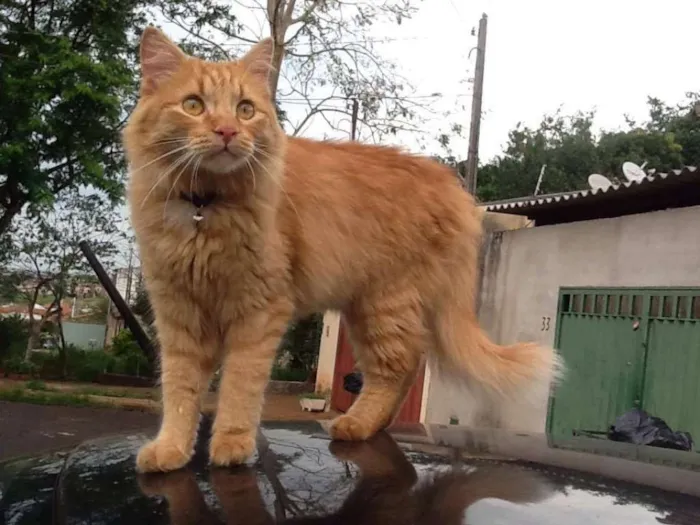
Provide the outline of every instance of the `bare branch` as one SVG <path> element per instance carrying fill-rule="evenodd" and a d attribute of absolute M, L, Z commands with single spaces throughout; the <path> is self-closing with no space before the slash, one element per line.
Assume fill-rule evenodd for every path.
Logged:
<path fill-rule="evenodd" d="M 168 19 L 170 21 L 185 31 L 192 36 L 201 40 L 207 43 L 218 50 L 226 57 L 230 60 L 230 56 L 226 50 L 223 47 L 211 40 L 198 33 L 193 32 L 192 30 L 182 23 L 173 17 Z"/>

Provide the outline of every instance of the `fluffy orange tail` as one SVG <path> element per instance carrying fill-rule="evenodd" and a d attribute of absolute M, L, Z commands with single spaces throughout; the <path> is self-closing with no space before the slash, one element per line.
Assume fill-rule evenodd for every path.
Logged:
<path fill-rule="evenodd" d="M 501 404 L 506 403 L 521 405 L 525 403 L 545 405 L 550 385 L 557 382 L 564 374 L 563 363 L 554 349 L 532 343 L 518 343 L 506 346 L 495 344 L 479 326 L 473 304 L 473 294 L 459 292 L 464 288 L 453 282 L 453 288 L 447 297 L 443 297 L 435 318 L 436 351 L 434 356 L 440 373 L 455 382 L 466 386 L 474 393 L 476 386 L 483 395 Z"/>

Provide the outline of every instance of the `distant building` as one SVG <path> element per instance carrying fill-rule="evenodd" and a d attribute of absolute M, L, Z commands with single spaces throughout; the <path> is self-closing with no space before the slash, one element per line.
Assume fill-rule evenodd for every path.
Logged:
<path fill-rule="evenodd" d="M 127 267 L 118 269 L 112 274 L 112 280 L 118 292 L 128 305 L 131 305 L 137 293 L 143 286 L 143 278 L 140 267 L 132 267 L 131 270 Z M 105 346 L 109 346 L 112 340 L 125 326 L 123 318 L 112 301 L 110 299 L 107 320 L 107 327 L 105 339 Z"/>

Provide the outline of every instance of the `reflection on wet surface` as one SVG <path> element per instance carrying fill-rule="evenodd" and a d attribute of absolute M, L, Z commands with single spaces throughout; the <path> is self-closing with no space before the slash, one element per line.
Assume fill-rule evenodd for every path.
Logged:
<path fill-rule="evenodd" d="M 384 433 L 365 443 L 331 443 L 328 448 L 335 460 L 330 466 L 327 457 L 321 461 L 302 450 L 281 452 L 287 445 L 272 444 L 269 439 L 261 437 L 259 463 L 268 482 L 260 484 L 253 468 L 225 469 L 212 469 L 209 480 L 222 512 L 218 513 L 208 505 L 198 485 L 194 471 L 187 470 L 171 474 L 139 477 L 139 481 L 143 491 L 150 495 L 161 495 L 167 500 L 170 521 L 173 525 L 200 524 L 265 524 L 278 522 L 300 524 L 326 524 L 357 523 L 370 525 L 390 523 L 413 524 L 461 524 L 466 508 L 484 498 L 496 498 L 516 503 L 530 503 L 540 501 L 550 496 L 552 489 L 535 473 L 503 465 L 491 465 L 478 468 L 464 466 L 427 470 L 422 478 L 391 436 Z M 283 480 L 291 474 L 297 480 L 295 490 L 289 491 Z M 272 501 L 265 489 L 268 484 L 272 490 Z M 323 449 L 317 448 L 315 454 L 324 454 Z M 344 474 L 333 467 L 344 468 Z"/>
<path fill-rule="evenodd" d="M 75 525 L 147 524 L 257 525 L 277 523 L 298 524 L 454 524 L 489 525 L 510 524 L 604 525 L 700 524 L 700 499 L 534 462 L 482 459 L 451 453 L 449 449 L 426 449 L 397 441 L 385 432 L 367 443 L 331 443 L 324 433 L 311 434 L 309 426 L 275 424 L 264 429 L 257 454 L 247 466 L 233 469 L 210 469 L 207 465 L 207 426 L 204 430 L 193 460 L 188 468 L 171 474 L 137 476 L 133 468 L 135 454 L 144 438 L 140 436 L 87 443 L 65 458 L 44 459 L 19 466 L 0 472 L 3 495 L 0 505 L 0 522 L 14 525 L 60 523 Z"/>

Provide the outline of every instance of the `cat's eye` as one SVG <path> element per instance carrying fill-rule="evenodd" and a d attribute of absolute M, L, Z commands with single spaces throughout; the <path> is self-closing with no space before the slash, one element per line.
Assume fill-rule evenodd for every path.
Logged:
<path fill-rule="evenodd" d="M 194 96 L 190 96 L 183 100 L 182 106 L 183 110 L 190 115 L 197 116 L 203 113 L 205 108 L 204 103 L 200 97 Z"/>
<path fill-rule="evenodd" d="M 243 101 L 238 104 L 237 109 L 237 113 L 238 117 L 244 120 L 250 120 L 255 114 L 255 108 L 252 102 L 248 101 Z"/>

